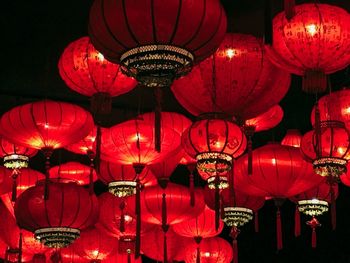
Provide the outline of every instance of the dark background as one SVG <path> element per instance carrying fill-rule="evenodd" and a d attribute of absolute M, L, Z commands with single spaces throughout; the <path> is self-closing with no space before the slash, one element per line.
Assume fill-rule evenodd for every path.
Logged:
<path fill-rule="evenodd" d="M 92 0 L 28 1 L 2 1 L 0 11 L 1 30 L 0 97 L 0 114 L 17 105 L 40 99 L 48 98 L 71 102 L 89 108 L 88 98 L 71 91 L 58 76 L 57 64 L 60 54 L 69 43 L 87 34 L 88 13 Z M 239 259 L 241 263 L 329 262 L 350 262 L 350 191 L 344 186 L 340 185 L 340 195 L 337 202 L 338 222 L 336 231 L 330 231 L 330 222 L 328 214 L 321 218 L 322 227 L 318 229 L 318 249 L 311 249 L 311 229 L 302 223 L 302 237 L 294 238 L 293 234 L 294 206 L 288 200 L 282 208 L 282 215 L 284 235 L 284 249 L 277 254 L 275 240 L 275 209 L 273 204 L 268 201 L 260 212 L 260 232 L 255 235 L 252 223 L 243 228 L 239 238 Z M 287 128 L 299 128 L 303 133 L 312 128 L 309 121 L 311 109 L 315 101 L 315 97 L 301 92 L 301 78 L 293 76 L 292 84 L 287 95 L 280 104 L 284 110 L 284 119 L 274 130 L 254 135 L 254 148 L 272 140 L 281 140 Z M 264 29 L 264 0 L 222 0 L 229 18 L 228 31 L 233 32 L 247 33 L 262 37 Z M 134 116 L 139 108 L 143 111 L 149 111 L 153 109 L 154 102 L 152 90 L 137 88 L 131 92 L 113 100 L 113 113 L 104 120 L 104 125 L 109 126 Z M 164 90 L 163 110 L 181 112 L 192 118 L 176 101 L 170 90 Z M 338 90 L 347 84 L 350 79 L 346 69 L 331 76 L 332 90 Z M 88 160 L 62 150 L 55 153 L 53 157 L 53 164 L 73 159 L 87 162 Z M 343 0 L 329 1 L 324 2 L 341 6 L 350 12 L 350 1 Z M 32 160 L 32 167 L 43 170 L 43 156 L 39 155 Z M 275 14 L 283 9 L 282 0 L 273 0 L 272 13 Z M 179 167 L 171 178 L 179 183 L 179 175 L 186 180 L 183 167 Z M 106 190 L 100 183 L 95 184 L 96 193 Z M 230 240 L 226 228 L 222 236 Z M 308 1 L 296 1 L 300 3 Z"/>

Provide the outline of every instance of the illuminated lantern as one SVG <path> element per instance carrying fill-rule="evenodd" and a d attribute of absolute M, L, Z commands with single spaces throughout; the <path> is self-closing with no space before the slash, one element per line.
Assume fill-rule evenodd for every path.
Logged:
<path fill-rule="evenodd" d="M 61 78 L 64 80 L 68 87 L 77 92 L 86 96 L 92 97 L 91 106 L 92 111 L 95 112 L 109 113 L 111 110 L 111 97 L 117 96 L 125 93 L 133 89 L 137 85 L 137 81 L 124 75 L 121 71 L 119 65 L 112 63 L 105 59 L 103 55 L 96 50 L 91 43 L 89 37 L 83 37 L 71 43 L 66 47 L 59 60 L 58 67 Z"/>
<path fill-rule="evenodd" d="M 72 245 L 74 250 L 77 254 L 83 258 L 90 260 L 90 262 L 98 262 L 107 258 L 117 253 L 118 249 L 118 241 L 117 239 L 107 235 L 95 228 L 90 228 L 81 232 L 80 238 Z"/>
<path fill-rule="evenodd" d="M 236 34 L 228 33 L 218 49 L 214 55 L 193 68 L 190 74 L 184 78 L 175 81 L 171 88 L 177 100 L 187 111 L 196 116 L 204 113 L 213 112 L 222 112 L 235 117 L 239 120 L 243 121 L 257 116 L 267 111 L 273 106 L 279 103 L 289 89 L 290 81 L 290 75 L 286 72 L 273 65 L 267 58 L 265 54 L 262 40 L 250 35 Z"/>
<path fill-rule="evenodd" d="M 96 0 L 90 9 L 89 34 L 93 44 L 108 60 L 121 65 L 124 73 L 134 77 L 145 86 L 155 87 L 170 86 L 173 80 L 188 73 L 192 69 L 192 64 L 209 56 L 218 46 L 222 40 L 226 31 L 226 16 L 223 8 L 218 0 L 206 0 L 195 5 L 189 2 L 181 3 L 177 1 L 168 1 L 165 7 L 161 1 L 154 2 L 139 0 L 131 2 L 125 5 L 124 1 Z M 145 25 L 140 28 L 140 24 Z"/>
<path fill-rule="evenodd" d="M 90 195 L 87 190 L 73 182 L 63 183 L 50 181 L 50 196 L 46 201 L 43 196 L 44 192 L 44 185 L 41 180 L 33 187 L 29 188 L 20 195 L 15 205 L 15 213 L 18 224 L 21 228 L 25 229 L 34 233 L 36 238 L 46 246 L 51 247 L 64 247 L 74 242 L 75 239 L 79 237 L 80 231 L 92 225 L 96 222 L 98 215 L 98 203 L 95 195 Z"/>
<path fill-rule="evenodd" d="M 49 161 L 53 150 L 59 148 L 64 147 L 70 144 L 78 141 L 86 136 L 93 129 L 93 119 L 89 112 L 78 106 L 73 104 L 48 100 L 44 100 L 15 107 L 3 115 L 0 120 L 0 133 L 6 138 L 17 144 L 32 148 L 40 149 L 44 152 L 46 159 L 46 184 L 48 184 L 49 176 L 48 171 L 50 163 Z M 46 186 L 45 197 L 48 198 L 48 190 Z"/>
<path fill-rule="evenodd" d="M 316 246 L 316 228 L 321 226 L 317 218 L 319 216 L 327 212 L 328 210 L 329 204 L 331 204 L 332 214 L 332 219 L 333 227 L 335 227 L 335 201 L 338 196 L 338 184 L 330 185 L 325 181 L 318 186 L 300 194 L 290 199 L 297 204 L 297 211 L 305 214 L 312 217 L 311 220 L 307 221 L 307 225 L 311 226 L 312 232 L 312 247 L 315 248 Z M 300 227 L 298 215 L 296 213 L 296 228 Z M 300 233 L 300 229 L 296 229 L 296 234 Z"/>
<path fill-rule="evenodd" d="M 350 134 L 343 122 L 328 120 L 326 121 L 321 121 L 319 127 L 320 131 L 313 130 L 306 133 L 301 140 L 301 150 L 305 158 L 313 164 L 314 170 L 319 175 L 337 179 L 341 175 L 346 172 L 346 168 L 347 162 L 350 158 L 349 149 L 350 151 Z"/>
<path fill-rule="evenodd" d="M 197 170 L 204 180 L 207 180 L 208 184 L 211 189 L 215 189 L 217 184 L 219 189 L 228 187 L 228 183 L 226 173 L 231 170 L 232 164 L 232 160 L 242 154 L 245 150 L 247 141 L 244 133 L 239 126 L 232 122 L 218 116 L 205 115 L 203 116 L 185 131 L 182 137 L 182 145 L 185 151 L 192 157 L 196 158 L 197 162 Z M 219 182 L 217 182 L 217 177 L 219 174 Z"/>
<path fill-rule="evenodd" d="M 281 144 L 281 145 L 294 147 L 299 148 L 300 148 L 302 136 L 299 130 L 295 129 L 289 129 L 286 134 L 284 138 L 282 139 Z"/>
<path fill-rule="evenodd" d="M 77 142 L 76 142 L 65 147 L 68 150 L 74 153 L 79 154 L 86 155 L 93 159 L 96 153 L 96 145 L 95 141 L 96 141 L 97 130 L 96 126 L 95 126 L 86 137 Z"/>
<path fill-rule="evenodd" d="M 50 174 L 50 178 L 59 179 L 57 180 L 64 179 L 62 180 L 68 179 L 74 181 L 78 184 L 81 185 L 85 185 L 89 184 L 90 180 L 90 176 L 92 176 L 92 181 L 96 181 L 97 177 L 95 169 L 94 169 L 89 166 L 87 166 L 78 162 L 68 162 L 50 168 L 49 172 Z"/>
<path fill-rule="evenodd" d="M 218 237 L 213 237 L 211 238 L 203 239 L 199 247 L 200 253 L 200 257 L 198 262 L 197 257 L 198 253 L 196 246 L 193 245 L 188 247 L 186 252 L 185 261 L 187 263 L 193 263 L 197 262 L 206 263 L 228 263 L 232 261 L 233 257 L 233 253 L 232 249 L 230 245 L 227 241 L 222 238 Z"/>
<path fill-rule="evenodd" d="M 153 185 L 157 183 L 156 178 L 150 170 L 148 166 L 143 169 L 140 174 L 136 174 L 133 165 L 124 165 L 105 161 L 101 161 L 100 166 L 100 171 L 98 175 L 99 179 L 104 183 L 108 185 L 109 192 L 119 197 L 124 197 L 132 195 L 136 193 L 136 180 L 138 179 L 142 187 L 145 187 Z"/>
<path fill-rule="evenodd" d="M 184 261 L 182 250 L 187 248 L 191 243 L 192 239 L 184 237 L 178 235 L 173 231 L 171 227 L 169 229 L 166 234 L 166 247 L 162 235 L 163 235 L 162 230 L 159 226 L 152 231 L 145 233 L 142 237 L 143 240 L 147 240 L 147 242 L 142 242 L 142 250 L 145 255 L 150 258 L 157 261 L 163 262 L 180 261 Z"/>
<path fill-rule="evenodd" d="M 235 184 L 239 185 L 239 189 L 243 192 L 249 195 L 267 197 L 273 198 L 277 207 L 277 245 L 278 249 L 282 249 L 282 228 L 279 207 L 283 204 L 283 200 L 298 194 L 318 185 L 324 178 L 313 173 L 312 165 L 303 159 L 301 154 L 298 148 L 287 146 L 283 146 L 277 143 L 271 143 L 253 150 L 253 173 L 248 176 L 247 166 L 248 160 L 247 154 L 238 159 L 235 164 Z"/>
<path fill-rule="evenodd" d="M 327 86 L 327 81 L 326 74 L 330 74 L 346 67 L 350 61 L 350 55 L 349 51 L 350 45 L 350 16 L 347 11 L 339 7 L 326 4 L 312 3 L 309 3 L 295 6 L 295 16 L 288 21 L 284 12 L 279 13 L 273 20 L 273 46 L 267 48 L 268 54 L 272 62 L 291 73 L 298 75 L 303 76 L 303 90 L 307 92 L 324 92 Z"/>

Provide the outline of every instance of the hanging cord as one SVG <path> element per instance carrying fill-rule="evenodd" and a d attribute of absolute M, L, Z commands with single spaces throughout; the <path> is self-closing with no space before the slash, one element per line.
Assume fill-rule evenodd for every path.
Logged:
<path fill-rule="evenodd" d="M 12 186 L 12 190 L 11 201 L 14 202 L 16 201 L 17 197 L 17 184 L 18 176 L 19 176 L 21 172 L 20 169 L 14 168 L 16 169 L 13 169 L 11 177 L 13 181 Z"/>
<path fill-rule="evenodd" d="M 45 177 L 44 194 L 44 200 L 48 200 L 49 196 L 49 190 L 50 176 L 49 172 L 50 168 L 50 160 L 52 153 L 52 149 L 50 149 L 46 148 L 48 149 L 43 149 L 43 150 L 45 157 Z"/>

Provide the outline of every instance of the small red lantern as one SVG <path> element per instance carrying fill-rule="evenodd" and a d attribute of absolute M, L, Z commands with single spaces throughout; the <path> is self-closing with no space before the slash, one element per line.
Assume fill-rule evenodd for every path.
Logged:
<path fill-rule="evenodd" d="M 185 262 L 189 263 L 193 263 L 198 262 L 198 254 L 200 255 L 199 262 L 204 263 L 228 263 L 232 261 L 233 257 L 233 253 L 232 249 L 230 245 L 227 241 L 222 238 L 218 237 L 208 238 L 203 240 L 199 246 L 195 245 L 189 246 L 186 251 Z"/>
<path fill-rule="evenodd" d="M 90 229 L 83 230 L 79 238 L 72 246 L 74 251 L 83 258 L 90 260 L 90 262 L 98 262 L 106 259 L 118 252 L 118 241 L 117 239 L 107 235 L 95 228 L 88 228 Z"/>
<path fill-rule="evenodd" d="M 306 133 L 301 140 L 301 151 L 306 159 L 313 163 L 314 172 L 322 176 L 328 176 L 331 178 L 337 178 L 341 175 L 346 172 L 346 168 L 347 162 L 350 158 L 350 134 L 343 122 L 328 120 L 326 121 L 321 121 L 319 127 L 320 131 L 313 130 Z"/>
<path fill-rule="evenodd" d="M 109 192 L 119 197 L 124 197 L 136 194 L 136 185 L 138 180 L 142 187 L 145 187 L 153 185 L 157 183 L 156 179 L 154 175 L 151 171 L 148 166 L 143 169 L 140 174 L 136 174 L 133 165 L 123 165 L 105 161 L 101 161 L 100 166 L 100 171 L 98 175 L 99 179 L 103 182 L 108 185 Z"/>
<path fill-rule="evenodd" d="M 284 138 L 282 139 L 281 144 L 281 145 L 294 147 L 299 148 L 300 148 L 302 136 L 299 130 L 295 129 L 289 129 L 286 134 Z"/>
<path fill-rule="evenodd" d="M 94 45 L 108 60 L 121 65 L 123 72 L 134 77 L 144 85 L 154 87 L 170 86 L 174 79 L 186 74 L 191 70 L 192 64 L 209 56 L 219 45 L 226 31 L 226 16 L 222 6 L 218 0 L 206 0 L 195 5 L 189 2 L 182 3 L 172 0 L 168 1 L 166 6 L 160 1 L 153 2 L 140 0 L 126 3 L 122 1 L 96 0 L 90 9 L 89 34 Z M 140 28 L 140 24 L 145 25 Z"/>
<path fill-rule="evenodd" d="M 327 86 L 327 81 L 326 74 L 330 74 L 348 66 L 350 59 L 350 54 L 348 51 L 350 48 L 350 16 L 347 11 L 339 7 L 326 4 L 312 3 L 308 3 L 295 6 L 295 15 L 288 21 L 284 12 L 279 13 L 273 20 L 273 47 L 267 49 L 270 60 L 280 67 L 292 73 L 303 76 L 303 90 L 307 92 L 324 92 Z"/>
<path fill-rule="evenodd" d="M 62 179 L 63 181 L 67 179 L 74 181 L 79 185 L 88 185 L 90 181 L 90 176 L 92 176 L 92 181 L 96 181 L 97 177 L 95 169 L 92 168 L 92 171 L 90 166 L 87 166 L 78 162 L 68 162 L 50 168 L 49 172 L 50 174 L 50 178 L 57 179 L 58 181 Z"/>
<path fill-rule="evenodd" d="M 69 44 L 65 49 L 60 58 L 58 66 L 59 72 L 61 77 L 65 82 L 69 88 L 83 95 L 92 97 L 91 106 L 92 112 L 110 113 L 111 109 L 111 97 L 117 96 L 125 93 L 136 87 L 137 83 L 134 79 L 128 77 L 122 74 L 119 65 L 112 63 L 105 59 L 103 55 L 96 50 L 91 43 L 89 37 L 83 37 Z"/>
<path fill-rule="evenodd" d="M 283 109 L 278 105 L 276 105 L 272 107 L 267 111 L 253 118 L 244 121 L 244 127 L 250 127 L 255 131 L 253 132 L 258 132 L 267 130 L 271 129 L 276 126 L 282 121 L 283 117 Z"/>
<path fill-rule="evenodd" d="M 273 106 L 279 103 L 289 89 L 290 83 L 290 74 L 274 66 L 268 59 L 265 53 L 262 40 L 250 35 L 228 33 L 213 56 L 200 63 L 199 65 L 194 67 L 190 74 L 184 78 L 175 81 L 171 88 L 176 98 L 183 107 L 192 114 L 196 116 L 209 112 L 222 112 L 231 116 L 235 116 L 240 122 L 257 116 L 267 111 Z"/>
<path fill-rule="evenodd" d="M 45 245 L 49 247 L 65 247 L 72 243 L 80 234 L 80 230 L 88 227 L 96 222 L 98 215 L 98 203 L 95 195 L 90 195 L 87 190 L 73 182 L 66 183 L 50 181 L 50 196 L 46 201 L 44 198 L 44 185 L 42 181 L 39 181 L 36 186 L 29 188 L 20 195 L 15 205 L 15 213 L 18 224 L 21 228 L 25 229 L 34 233 L 36 238 Z"/>

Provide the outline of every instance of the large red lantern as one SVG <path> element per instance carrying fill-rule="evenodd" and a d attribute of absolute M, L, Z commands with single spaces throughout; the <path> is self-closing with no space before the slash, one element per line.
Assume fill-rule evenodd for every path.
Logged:
<path fill-rule="evenodd" d="M 303 90 L 307 92 L 324 92 L 327 86 L 327 80 L 326 75 L 345 68 L 350 63 L 350 16 L 347 11 L 339 7 L 326 4 L 312 3 L 309 3 L 295 6 L 295 16 L 289 20 L 286 17 L 284 12 L 279 13 L 273 20 L 273 47 L 267 49 L 269 57 L 276 65 L 292 73 L 303 76 Z"/>
<path fill-rule="evenodd" d="M 118 241 L 117 239 L 107 235 L 95 228 L 90 228 L 82 231 L 79 239 L 72 245 L 74 250 L 77 254 L 83 258 L 90 260 L 90 262 L 98 262 L 104 260 L 117 253 L 118 249 Z"/>
<path fill-rule="evenodd" d="M 230 245 L 227 241 L 222 238 L 218 237 L 208 238 L 203 240 L 199 246 L 194 245 L 187 247 L 186 251 L 185 262 L 190 263 L 200 262 L 203 263 L 228 263 L 232 261 L 233 257 L 233 253 L 232 249 Z M 200 255 L 199 260 L 198 259 L 198 254 Z"/>
<path fill-rule="evenodd" d="M 230 115 L 234 115 L 238 119 L 243 121 L 257 116 L 267 111 L 281 100 L 288 91 L 290 83 L 290 75 L 286 72 L 276 67 L 269 61 L 265 55 L 262 40 L 258 39 L 253 36 L 240 34 L 234 34 L 228 33 L 213 57 L 209 58 L 193 68 L 192 72 L 186 77 L 175 81 L 171 88 L 176 98 L 182 106 L 192 114 L 197 116 L 204 113 L 211 112 L 223 112 Z"/>
<path fill-rule="evenodd" d="M 93 112 L 111 112 L 111 97 L 117 96 L 127 92 L 134 88 L 137 84 L 136 80 L 123 75 L 120 69 L 120 66 L 112 63 L 105 59 L 103 55 L 96 50 L 91 43 L 89 37 L 83 37 L 69 44 L 61 55 L 58 66 L 60 75 L 67 85 L 70 88 L 77 92 L 86 96 L 92 97 L 91 106 Z"/>
<path fill-rule="evenodd" d="M 301 150 L 305 158 L 310 161 L 313 165 L 315 173 L 319 174 L 319 175 L 337 179 L 341 175 L 346 172 L 346 168 L 347 162 L 350 158 L 350 134 L 343 122 L 339 121 L 325 120 L 327 121 L 321 121 L 319 125 L 319 131 L 315 129 L 306 133 L 301 140 Z"/>
<path fill-rule="evenodd" d="M 36 186 L 29 188 L 20 195 L 15 205 L 15 213 L 17 221 L 20 227 L 29 231 L 33 232 L 38 240 L 48 247 L 64 247 L 69 245 L 80 235 L 80 231 L 90 226 L 96 222 L 98 215 L 98 203 L 96 197 L 90 194 L 87 190 L 73 182 L 64 183 L 60 182 L 54 182 L 50 181 L 50 196 L 46 201 L 44 198 L 44 185 L 42 181 L 39 181 Z"/>
<path fill-rule="evenodd" d="M 94 45 L 108 60 L 122 65 L 123 72 L 134 77 L 144 85 L 154 87 L 169 86 L 174 79 L 186 74 L 191 70 L 192 64 L 209 56 L 219 45 L 226 31 L 226 15 L 218 0 L 206 0 L 195 5 L 189 2 L 168 1 L 166 6 L 160 1 L 155 2 L 139 0 L 126 3 L 120 0 L 116 2 L 109 0 L 96 0 L 90 9 L 89 34 Z"/>

